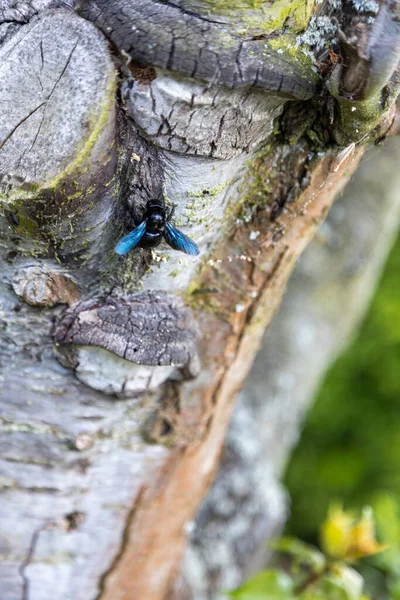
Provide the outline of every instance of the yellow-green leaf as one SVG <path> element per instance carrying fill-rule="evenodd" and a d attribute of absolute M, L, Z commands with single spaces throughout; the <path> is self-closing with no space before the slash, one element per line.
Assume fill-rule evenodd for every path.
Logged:
<path fill-rule="evenodd" d="M 327 518 L 322 524 L 320 533 L 321 541 L 321 546 L 324 552 L 330 557 L 338 559 L 344 559 L 348 552 L 350 544 L 350 534 L 353 522 L 353 518 L 348 514 L 344 512 L 340 506 L 335 505 L 330 507 Z"/>
<path fill-rule="evenodd" d="M 339 559 L 349 562 L 353 562 L 359 558 L 375 554 L 384 550 L 387 546 L 378 543 L 375 536 L 375 526 L 372 509 L 368 506 L 363 509 L 361 518 L 357 520 L 349 513 L 344 512 L 341 507 L 335 506 L 330 509 L 327 518 L 321 528 L 321 544 L 325 553 L 332 558 Z"/>

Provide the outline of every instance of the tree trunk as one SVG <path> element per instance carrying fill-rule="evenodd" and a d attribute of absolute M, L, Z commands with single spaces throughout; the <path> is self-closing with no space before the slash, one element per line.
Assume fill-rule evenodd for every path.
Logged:
<path fill-rule="evenodd" d="M 2 599 L 48 599 L 155 600 L 187 594 L 176 583 L 188 528 L 215 475 L 232 407 L 298 258 L 358 163 L 366 143 L 397 131 L 399 5 L 395 0 L 380 7 L 324 4 L 313 7 L 309 3 L 284 5 L 242 0 L 234 10 L 230 2 L 142 0 L 49 1 L 16 2 L 0 0 L 0 128 L 1 268 L 2 274 L 0 346 L 2 365 L 1 465 L 2 515 L 0 532 Z M 142 218 L 148 201 L 156 198 L 167 206 L 176 205 L 174 222 L 197 242 L 202 253 L 196 258 L 173 251 L 166 244 L 156 251 L 140 247 L 121 259 L 112 248 Z"/>
<path fill-rule="evenodd" d="M 399 174 L 400 138 L 392 138 L 383 147 L 370 149 L 341 198 L 337 200 L 330 213 L 296 266 L 278 313 L 264 337 L 263 343 L 237 402 L 225 441 L 218 475 L 192 526 L 182 572 L 175 583 L 179 591 L 184 584 L 196 600 L 224 598 L 219 591 L 235 588 L 255 570 L 262 568 L 269 553 L 267 540 L 277 536 L 286 519 L 291 504 L 279 480 L 293 446 L 297 441 L 304 416 L 325 371 L 354 334 L 365 311 L 399 227 L 400 215 Z"/>

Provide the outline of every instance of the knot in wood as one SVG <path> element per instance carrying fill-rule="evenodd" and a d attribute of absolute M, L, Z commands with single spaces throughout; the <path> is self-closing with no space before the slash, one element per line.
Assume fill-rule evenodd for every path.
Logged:
<path fill-rule="evenodd" d="M 64 274 L 50 271 L 43 267 L 28 267 L 20 269 L 15 273 L 12 283 L 14 291 L 23 301 L 31 306 L 40 307 L 51 307 L 57 304 L 72 304 L 78 301 L 79 297 L 79 292 L 77 286 L 73 280 Z"/>

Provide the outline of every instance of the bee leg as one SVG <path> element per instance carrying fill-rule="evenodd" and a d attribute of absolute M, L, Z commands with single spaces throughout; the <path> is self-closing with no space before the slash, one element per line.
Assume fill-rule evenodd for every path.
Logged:
<path fill-rule="evenodd" d="M 174 214 L 176 206 L 177 205 L 173 205 L 169 210 L 169 211 L 166 217 L 166 221 L 169 222 L 172 218 Z"/>

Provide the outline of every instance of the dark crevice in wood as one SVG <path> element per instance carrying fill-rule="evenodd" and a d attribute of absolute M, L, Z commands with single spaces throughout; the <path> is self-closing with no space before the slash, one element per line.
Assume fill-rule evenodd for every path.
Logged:
<path fill-rule="evenodd" d="M 143 486 L 139 491 L 127 516 L 119 550 L 112 561 L 108 569 L 104 572 L 99 581 L 98 593 L 97 594 L 95 600 L 101 600 L 104 593 L 106 591 L 107 581 L 109 577 L 118 566 L 120 561 L 124 554 L 126 548 L 129 544 L 131 526 L 137 512 L 140 507 L 145 490 Z"/>
<path fill-rule="evenodd" d="M 29 591 L 29 579 L 26 574 L 26 569 L 32 561 L 40 535 L 43 531 L 49 528 L 54 526 L 54 522 L 48 522 L 36 528 L 32 534 L 26 557 L 22 564 L 20 565 L 19 570 L 20 575 L 23 581 L 22 596 L 22 600 L 30 600 Z"/>

